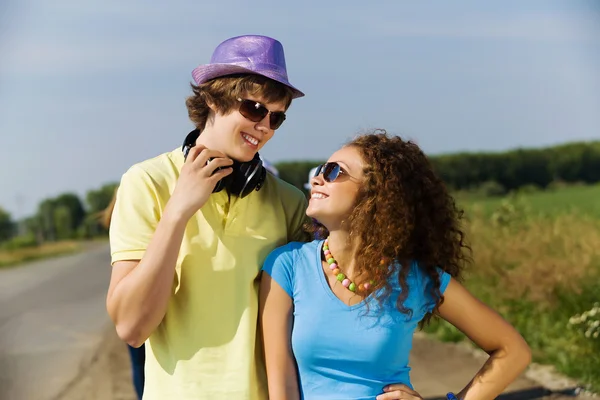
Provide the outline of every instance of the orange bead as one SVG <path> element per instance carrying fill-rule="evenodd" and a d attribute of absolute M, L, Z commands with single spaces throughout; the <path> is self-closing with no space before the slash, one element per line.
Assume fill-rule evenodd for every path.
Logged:
<path fill-rule="evenodd" d="M 340 273 L 340 269 L 338 268 L 335 269 L 331 272 L 336 276 Z"/>

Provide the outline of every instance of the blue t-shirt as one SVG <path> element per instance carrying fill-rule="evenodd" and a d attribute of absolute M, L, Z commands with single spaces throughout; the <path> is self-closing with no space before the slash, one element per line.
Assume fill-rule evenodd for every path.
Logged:
<path fill-rule="evenodd" d="M 433 281 L 413 262 L 407 277 L 409 295 L 403 305 L 412 310 L 412 315 L 403 314 L 397 308 L 395 303 L 400 292 L 398 286 L 381 308 L 376 301 L 370 301 L 367 309 L 365 300 L 355 305 L 349 306 L 336 297 L 329 287 L 322 268 L 321 255 L 323 240 L 317 240 L 309 243 L 292 242 L 275 250 L 267 257 L 263 268 L 285 291 L 293 300 L 293 325 L 291 341 L 298 368 L 301 397 L 311 400 L 372 399 L 383 392 L 383 387 L 392 383 L 403 383 L 411 387 L 408 364 L 413 335 L 418 323 L 435 306 L 435 299 L 428 293 Z M 441 283 L 440 292 L 444 293 L 451 276 L 439 269 Z"/>

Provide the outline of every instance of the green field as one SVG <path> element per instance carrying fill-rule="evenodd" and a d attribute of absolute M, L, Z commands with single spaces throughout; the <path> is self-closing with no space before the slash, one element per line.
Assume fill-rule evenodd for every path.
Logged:
<path fill-rule="evenodd" d="M 544 215 L 555 214 L 576 213 L 600 218 L 600 184 L 588 186 L 576 186 L 559 188 L 552 190 L 517 194 L 518 200 L 527 206 L 532 214 L 540 214 Z M 485 215 L 490 215 L 499 208 L 501 204 L 507 200 L 507 197 L 497 197 L 485 198 L 474 195 L 460 193 L 456 195 L 457 202 L 468 211 L 474 211 L 481 212 Z"/>
<path fill-rule="evenodd" d="M 579 186 L 509 196 L 502 198 L 485 198 L 463 193 L 456 195 L 458 204 L 465 209 L 467 221 L 465 229 L 473 250 L 473 263 L 467 270 L 465 286 L 479 298 L 497 310 L 519 330 L 531 346 L 535 362 L 554 365 L 559 371 L 579 380 L 596 392 L 600 391 L 600 357 L 592 356 L 600 354 L 600 310 L 595 304 L 600 303 L 600 185 L 590 186 Z M 462 334 L 448 324 L 436 322 L 426 329 L 443 340 L 451 341 L 462 340 Z M 589 310 L 593 310 L 581 318 L 572 318 Z"/>

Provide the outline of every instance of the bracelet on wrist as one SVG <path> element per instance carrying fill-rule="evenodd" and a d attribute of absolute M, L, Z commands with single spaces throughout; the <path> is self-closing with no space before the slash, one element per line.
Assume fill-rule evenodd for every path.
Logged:
<path fill-rule="evenodd" d="M 456 395 L 452 392 L 448 392 L 446 396 L 446 399 L 449 400 L 459 400 Z"/>

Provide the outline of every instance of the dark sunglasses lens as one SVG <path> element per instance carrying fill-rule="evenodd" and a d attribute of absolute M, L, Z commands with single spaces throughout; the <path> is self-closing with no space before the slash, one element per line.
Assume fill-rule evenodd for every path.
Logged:
<path fill-rule="evenodd" d="M 268 111 L 264 106 L 260 105 L 257 108 L 257 102 L 250 100 L 243 100 L 240 105 L 239 112 L 246 118 L 253 122 L 259 122 L 267 115 Z"/>
<path fill-rule="evenodd" d="M 323 172 L 324 180 L 328 182 L 332 182 L 338 177 L 340 172 L 340 168 L 339 164 L 335 163 L 326 163 L 325 167 Z"/>
<path fill-rule="evenodd" d="M 317 166 L 313 175 L 313 178 L 318 176 L 321 172 L 323 168 L 324 165 L 322 164 Z"/>
<path fill-rule="evenodd" d="M 285 113 L 281 112 L 274 112 L 270 114 L 270 127 L 273 131 L 274 130 L 278 129 L 285 120 L 286 118 Z"/>

